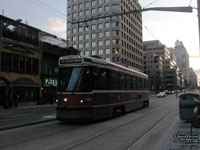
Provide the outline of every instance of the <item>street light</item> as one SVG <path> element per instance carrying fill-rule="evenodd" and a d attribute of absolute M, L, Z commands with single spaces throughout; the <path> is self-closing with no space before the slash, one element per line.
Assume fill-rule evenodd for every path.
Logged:
<path fill-rule="evenodd" d="M 0 24 L 0 82 L 1 80 L 1 69 L 2 55 L 2 41 L 3 29 L 8 27 L 8 26 L 16 24 L 21 22 L 22 20 L 23 19 L 18 19 L 9 24 L 7 24 L 4 28 L 3 16 L 0 16 L 1 17 Z M 0 95 L 1 93 L 1 81 L 0 83 Z"/>

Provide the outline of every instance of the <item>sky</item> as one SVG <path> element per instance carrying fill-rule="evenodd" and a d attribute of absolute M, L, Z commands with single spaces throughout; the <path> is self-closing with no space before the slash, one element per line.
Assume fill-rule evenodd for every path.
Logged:
<path fill-rule="evenodd" d="M 142 13 L 143 19 L 143 41 L 152 40 L 159 40 L 168 47 L 175 47 L 175 41 L 178 40 L 182 41 L 190 56 L 190 66 L 198 73 L 200 79 L 200 65 L 198 65 L 200 62 L 200 55 L 199 40 L 198 29 L 197 10 L 193 8 L 193 13 L 168 12 L 154 11 L 148 11 Z M 10 18 L 15 19 L 23 19 L 23 22 L 47 32 L 56 35 L 58 37 L 66 39 L 66 24 L 67 0 L 0 0 L 0 13 Z M 197 7 L 196 0 L 139 0 L 140 5 L 141 3 L 142 8 L 147 7 L 167 7 L 186 6 L 190 5 L 195 8 Z"/>

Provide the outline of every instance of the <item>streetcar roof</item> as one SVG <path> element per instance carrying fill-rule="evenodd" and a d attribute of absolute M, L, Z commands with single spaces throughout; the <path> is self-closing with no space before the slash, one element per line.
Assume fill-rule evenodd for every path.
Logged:
<path fill-rule="evenodd" d="M 78 65 L 79 67 L 81 63 L 81 65 L 87 64 L 98 65 L 105 66 L 103 67 L 108 66 L 110 68 L 112 68 L 119 71 L 121 70 L 124 71 L 131 73 L 134 73 L 140 76 L 142 76 L 146 78 L 148 78 L 148 75 L 145 74 L 136 70 L 129 68 L 126 67 L 112 62 L 109 62 L 103 59 L 94 57 L 86 56 L 73 55 L 69 55 L 67 56 L 63 56 L 59 58 L 59 65 L 60 67 L 71 66 Z M 62 64 L 61 65 L 60 60 L 66 60 L 69 59 L 80 59 L 80 61 L 78 64 L 77 61 L 73 63 L 74 62 L 72 62 L 68 64 Z"/>

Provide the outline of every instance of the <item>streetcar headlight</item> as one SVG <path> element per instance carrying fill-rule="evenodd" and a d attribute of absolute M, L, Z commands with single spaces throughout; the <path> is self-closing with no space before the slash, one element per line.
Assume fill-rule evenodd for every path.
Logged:
<path fill-rule="evenodd" d="M 81 98 L 80 103 L 83 103 L 83 100 Z"/>
<path fill-rule="evenodd" d="M 58 103 L 58 99 L 56 99 L 55 102 Z"/>
<path fill-rule="evenodd" d="M 64 102 L 67 102 L 69 100 L 66 98 L 64 98 Z"/>

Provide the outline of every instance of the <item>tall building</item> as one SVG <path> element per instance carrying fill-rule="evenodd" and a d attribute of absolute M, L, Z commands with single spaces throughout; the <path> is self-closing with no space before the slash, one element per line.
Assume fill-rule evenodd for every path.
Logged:
<path fill-rule="evenodd" d="M 144 52 L 144 56 L 147 56 L 152 53 L 153 54 L 162 58 L 162 63 L 159 63 L 153 59 L 152 58 L 156 56 L 151 55 L 151 57 L 145 57 L 144 62 L 144 69 L 149 76 L 152 82 L 155 77 L 156 79 L 158 84 L 156 84 L 161 86 L 156 86 L 158 87 L 153 90 L 164 90 L 162 89 L 174 90 L 178 88 L 182 88 L 180 82 L 181 80 L 179 74 L 179 69 L 176 64 L 176 61 L 174 61 L 173 56 L 174 56 L 167 47 L 158 40 L 155 40 L 151 41 L 147 41 L 143 42 Z M 153 67 L 149 66 L 152 62 L 156 67 L 154 70 Z M 155 88 L 155 81 L 154 83 L 153 82 Z M 148 68 L 150 69 L 148 72 Z M 159 74 L 159 79 L 158 77 Z M 155 73 L 156 71 L 156 75 Z"/>
<path fill-rule="evenodd" d="M 148 74 L 149 78 L 150 85 L 150 89 L 153 91 L 157 91 L 157 92 L 162 90 L 164 89 L 163 76 L 163 61 L 162 57 L 159 56 L 152 52 L 145 52 L 144 55 L 144 73 Z"/>
<path fill-rule="evenodd" d="M 182 41 L 177 40 L 175 43 L 174 51 L 175 51 L 176 58 L 177 62 L 177 66 L 179 67 L 180 71 L 183 75 L 185 80 L 185 83 L 186 87 L 189 86 L 190 82 L 190 76 L 189 61 L 189 56 L 187 51 L 185 47 L 184 46 Z"/>
<path fill-rule="evenodd" d="M 163 60 L 166 59 L 170 59 L 170 52 L 167 47 L 158 40 L 154 40 L 150 41 L 144 41 L 143 44 L 144 48 L 144 52 L 153 52 L 159 56 L 161 56 Z"/>
<path fill-rule="evenodd" d="M 137 0 L 132 1 L 122 0 L 113 1 L 109 0 L 68 0 L 67 5 L 67 16 L 68 20 L 67 25 L 67 38 L 70 46 L 81 50 L 81 55 L 91 56 L 96 55 L 108 61 L 110 61 L 126 66 L 131 66 L 140 70 L 143 70 L 143 59 L 142 36 L 142 17 L 141 13 L 138 13 L 120 16 L 107 17 L 99 19 L 93 19 L 91 18 L 106 16 L 118 13 L 126 12 L 137 9 L 141 9 L 141 7 Z M 72 21 L 82 21 L 90 18 L 91 21 L 80 23 L 73 24 Z"/>

